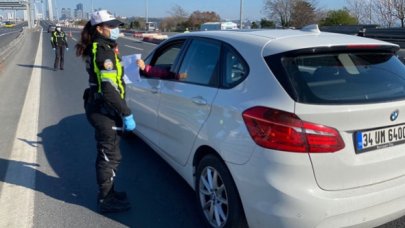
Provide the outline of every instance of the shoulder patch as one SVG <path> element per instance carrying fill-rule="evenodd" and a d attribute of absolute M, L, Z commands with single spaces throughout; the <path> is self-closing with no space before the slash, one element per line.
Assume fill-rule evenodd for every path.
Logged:
<path fill-rule="evenodd" d="M 108 70 L 113 70 L 113 63 L 110 59 L 106 59 L 104 62 L 104 64 L 103 64 L 105 69 Z"/>

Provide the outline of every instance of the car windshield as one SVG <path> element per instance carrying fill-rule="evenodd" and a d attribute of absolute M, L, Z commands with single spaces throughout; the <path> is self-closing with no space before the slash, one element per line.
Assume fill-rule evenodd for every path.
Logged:
<path fill-rule="evenodd" d="M 362 51 L 350 52 L 344 51 L 342 52 L 312 54 L 301 54 L 285 56 L 279 56 L 278 61 L 282 63 L 277 66 L 274 58 L 266 58 L 267 62 L 281 83 L 295 100 L 302 103 L 319 104 L 342 104 L 363 103 L 382 102 L 396 100 L 405 99 L 405 67 L 395 54 L 387 52 L 368 52 Z M 274 69 L 279 67 L 281 65 L 283 69 Z"/>

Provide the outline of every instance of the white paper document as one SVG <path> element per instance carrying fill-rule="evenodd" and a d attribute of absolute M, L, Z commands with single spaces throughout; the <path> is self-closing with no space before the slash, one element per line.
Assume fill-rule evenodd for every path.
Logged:
<path fill-rule="evenodd" d="M 124 80 L 126 84 L 132 83 L 142 80 L 140 79 L 139 68 L 137 64 L 136 65 L 136 60 L 141 58 L 141 54 L 131 54 L 133 55 L 122 56 L 122 61 L 124 68 Z"/>

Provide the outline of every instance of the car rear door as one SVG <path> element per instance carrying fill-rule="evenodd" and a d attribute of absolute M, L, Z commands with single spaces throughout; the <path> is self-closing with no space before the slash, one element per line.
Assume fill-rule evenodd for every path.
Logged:
<path fill-rule="evenodd" d="M 178 71 L 181 74 L 187 76 L 183 79 L 177 80 L 168 80 L 162 81 L 161 90 L 161 98 L 159 108 L 158 120 L 159 132 L 159 147 L 173 160 L 181 165 L 185 164 L 189 156 L 196 137 L 207 118 L 210 112 L 212 103 L 218 91 L 219 71 L 219 64 L 221 45 L 219 42 L 205 39 L 194 39 L 190 43 L 185 54 Z"/>

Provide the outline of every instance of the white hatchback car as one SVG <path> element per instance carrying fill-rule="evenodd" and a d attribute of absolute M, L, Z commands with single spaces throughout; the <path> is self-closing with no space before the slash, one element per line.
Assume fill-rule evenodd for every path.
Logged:
<path fill-rule="evenodd" d="M 349 226 L 374 227 L 405 215 L 405 67 L 397 57 L 398 46 L 390 43 L 356 36 L 320 32 L 317 26 L 313 25 L 299 30 L 267 30 L 194 32 L 173 36 L 153 50 L 144 62 L 160 69 L 164 68 L 174 75 L 187 75 L 181 79 L 167 79 L 157 78 L 152 75 L 142 76 L 139 82 L 127 85 L 127 101 L 133 112 L 137 123 L 136 134 L 146 142 L 178 172 L 196 192 L 201 212 L 211 227 L 345 227 Z"/>

